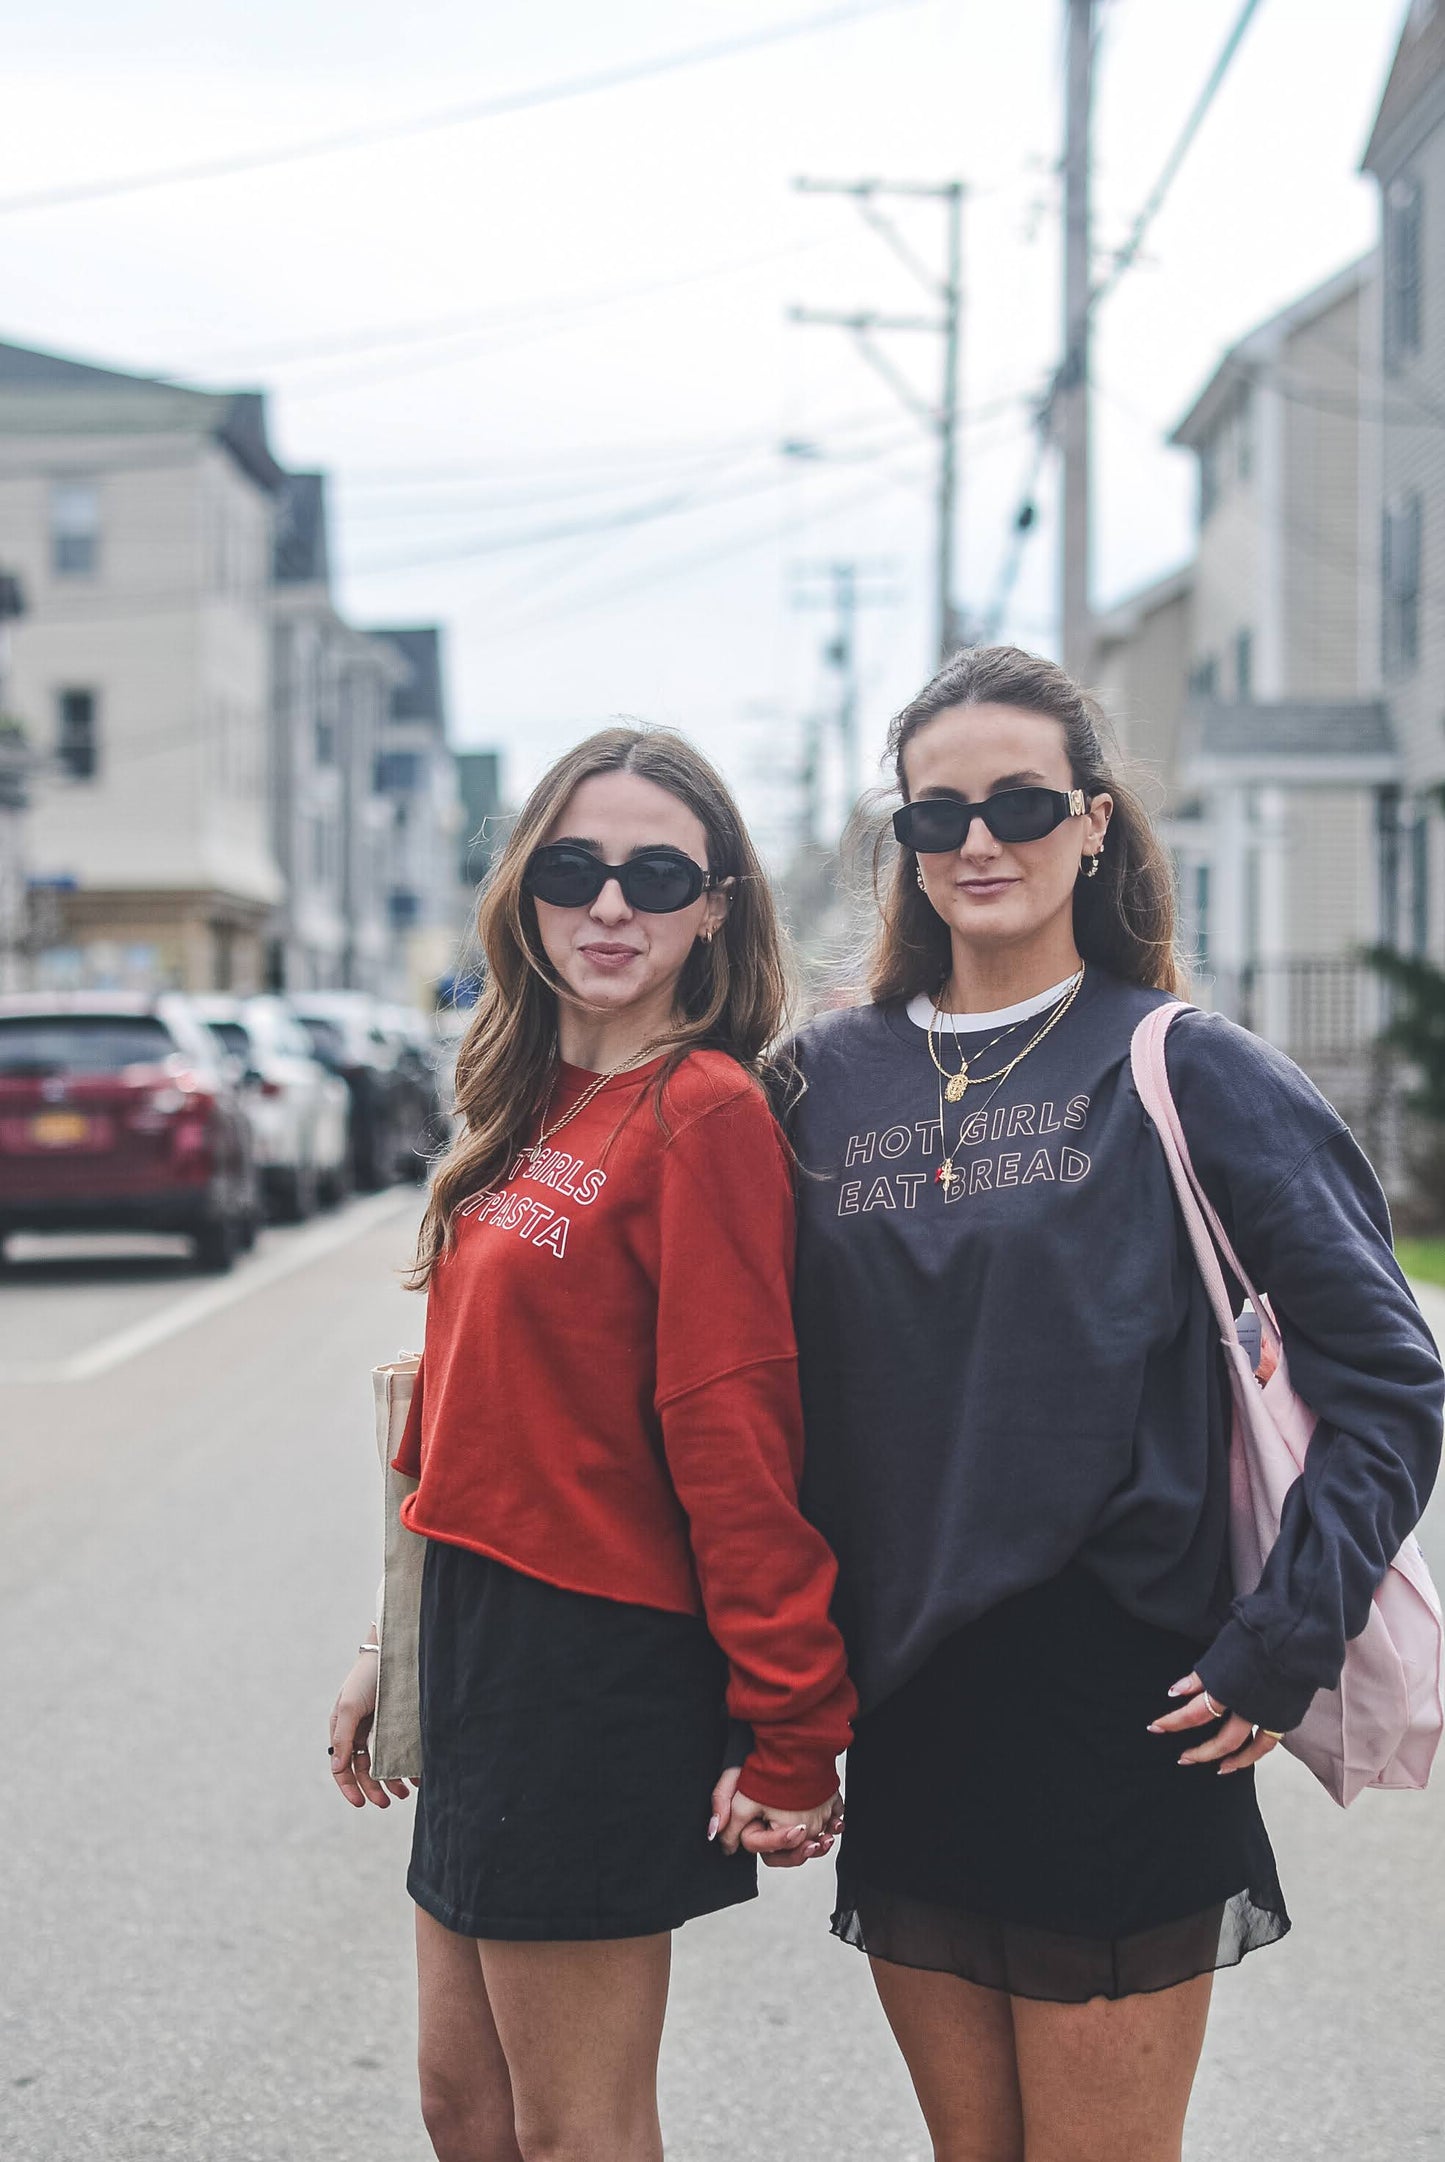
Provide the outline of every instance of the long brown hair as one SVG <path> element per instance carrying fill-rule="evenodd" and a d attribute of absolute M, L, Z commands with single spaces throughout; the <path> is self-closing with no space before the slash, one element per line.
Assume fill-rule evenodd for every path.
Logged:
<path fill-rule="evenodd" d="M 476 929 L 485 967 L 485 985 L 458 1052 L 455 1099 L 464 1127 L 434 1173 L 409 1286 L 420 1290 L 453 1240 L 455 1213 L 463 1201 L 502 1178 L 551 1093 L 557 1066 L 557 980 L 541 941 L 534 901 L 522 890 L 526 864 L 575 790 L 587 779 L 610 773 L 632 773 L 667 791 L 696 815 L 705 830 L 709 871 L 734 881 L 726 917 L 712 941 L 695 943 L 678 980 L 675 1025 L 664 1040 L 667 1055 L 653 1091 L 659 1115 L 667 1079 L 690 1051 L 706 1046 L 724 1051 L 753 1074 L 786 1020 L 789 984 L 769 882 L 730 792 L 712 765 L 677 731 L 621 723 L 593 734 L 556 761 L 530 793 L 481 893 Z"/>
<path fill-rule="evenodd" d="M 1073 904 L 1074 939 L 1081 957 L 1135 984 L 1171 991 L 1182 988 L 1176 949 L 1174 886 L 1169 862 L 1140 796 L 1113 772 L 1102 745 L 1103 715 L 1095 700 L 1057 664 L 1013 646 L 967 648 L 953 657 L 894 719 L 887 739 L 898 788 L 907 801 L 904 755 L 909 741 L 928 722 L 947 709 L 995 704 L 1052 717 L 1063 726 L 1073 785 L 1090 796 L 1107 790 L 1113 801 L 1107 845 L 1096 877 L 1077 881 Z M 952 964 L 950 931 L 918 884 L 915 852 L 902 848 L 885 883 L 884 866 L 890 835 L 886 825 L 874 844 L 874 882 L 882 918 L 869 959 L 868 994 L 877 1003 L 938 991 Z"/>

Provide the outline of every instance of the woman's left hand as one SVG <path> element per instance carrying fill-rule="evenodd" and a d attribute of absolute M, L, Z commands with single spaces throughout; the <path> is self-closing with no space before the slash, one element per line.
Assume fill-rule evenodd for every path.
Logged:
<path fill-rule="evenodd" d="M 1163 1735 L 1182 1734 L 1193 1728 L 1220 1721 L 1218 1733 L 1180 1756 L 1181 1765 L 1213 1762 L 1220 1773 L 1234 1773 L 1255 1764 L 1276 1747 L 1280 1736 L 1256 1726 L 1226 1707 L 1222 1712 L 1214 1706 L 1197 1674 L 1192 1673 L 1171 1687 L 1171 1696 L 1186 1696 L 1191 1700 L 1181 1708 L 1151 1723 L 1148 1732 Z"/>
<path fill-rule="evenodd" d="M 735 1853 L 741 1845 L 761 1857 L 767 1866 L 780 1867 L 794 1866 L 830 1852 L 835 1834 L 832 1828 L 839 1799 L 811 1811 L 789 1812 L 781 1825 L 771 1821 L 780 1814 L 738 1792 L 740 1768 L 725 1769 L 716 1784 L 712 1798 L 713 1815 L 708 1832 L 709 1839 L 719 1838 L 726 1852 Z"/>

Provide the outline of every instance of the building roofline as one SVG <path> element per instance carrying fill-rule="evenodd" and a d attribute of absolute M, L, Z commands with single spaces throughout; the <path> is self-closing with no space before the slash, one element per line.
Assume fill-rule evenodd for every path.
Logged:
<path fill-rule="evenodd" d="M 1192 593 L 1198 565 L 1192 560 L 1126 595 L 1095 618 L 1096 642 L 1123 640 L 1133 636 L 1144 618 Z"/>
<path fill-rule="evenodd" d="M 1380 177 L 1381 171 L 1399 160 L 1386 157 L 1385 152 L 1407 134 L 1426 102 L 1438 102 L 1445 65 L 1445 14 L 1436 3 L 1426 13 L 1414 0 L 1406 12 L 1359 168 Z"/>
<path fill-rule="evenodd" d="M 217 442 L 250 477 L 272 494 L 280 488 L 285 474 L 271 451 L 266 432 L 265 392 L 259 389 L 207 390 L 164 377 L 139 375 L 41 349 L 0 341 L 0 397 L 23 399 L 32 396 L 54 400 L 70 394 L 110 394 L 118 400 L 131 399 L 141 413 L 151 400 L 194 412 L 198 430 Z"/>
<path fill-rule="evenodd" d="M 1377 251 L 1370 249 L 1259 324 L 1225 351 L 1192 405 L 1167 436 L 1171 445 L 1192 448 L 1214 423 L 1232 391 L 1272 359 L 1284 340 L 1305 328 L 1365 284 L 1374 266 Z"/>

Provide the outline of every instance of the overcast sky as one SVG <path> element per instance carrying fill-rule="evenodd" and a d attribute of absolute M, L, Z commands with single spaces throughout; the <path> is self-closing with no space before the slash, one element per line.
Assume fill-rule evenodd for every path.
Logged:
<path fill-rule="evenodd" d="M 282 460 L 330 472 L 342 604 L 360 622 L 441 621 L 447 628 L 454 735 L 461 744 L 502 744 L 514 792 L 567 741 L 617 711 L 678 723 L 720 757 L 773 846 L 787 837 L 802 716 L 828 694 L 812 566 L 846 556 L 876 567 L 860 631 L 867 747 L 931 667 L 932 448 L 841 332 L 789 325 L 788 305 L 926 307 L 925 299 L 848 201 L 796 193 L 793 176 L 963 179 L 968 185 L 961 599 L 978 613 L 995 594 L 1030 446 L 1028 404 L 1056 355 L 1062 0 L 902 0 L 855 21 L 581 97 L 276 168 L 0 217 L 0 337 L 212 385 L 264 385 Z M 5 61 L 0 203 L 21 194 L 370 127 L 727 41 L 826 12 L 826 0 L 613 0 L 436 0 L 410 11 L 380 0 L 70 0 L 64 11 L 0 0 Z M 1404 15 L 1404 0 L 1265 0 L 1139 263 L 1101 313 L 1096 349 L 1098 603 L 1175 566 L 1189 551 L 1193 475 L 1163 440 L 1232 339 L 1373 244 L 1374 188 L 1356 170 Z M 1102 252 L 1123 238 L 1238 11 L 1238 0 L 1104 0 L 1096 114 L 1096 235 Z M 1047 484 L 1005 632 L 1046 649 L 1055 641 L 1056 531 Z M 935 341 L 899 337 L 894 355 L 925 393 L 937 383 Z M 923 203 L 899 212 L 921 253 L 939 247 L 939 212 Z M 778 455 L 783 439 L 806 439 L 828 454 L 805 462 Z"/>

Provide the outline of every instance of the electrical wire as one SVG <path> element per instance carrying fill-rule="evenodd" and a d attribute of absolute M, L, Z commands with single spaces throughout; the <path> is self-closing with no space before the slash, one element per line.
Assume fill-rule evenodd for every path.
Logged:
<path fill-rule="evenodd" d="M 414 116 L 405 120 L 349 129 L 285 146 L 46 188 L 0 198 L 0 217 L 109 199 L 159 188 L 209 181 L 297 163 L 534 110 L 641 83 L 922 4 L 922 0 L 851 0 L 851 4 L 636 62 L 598 70 Z"/>
<path fill-rule="evenodd" d="M 179 358 L 178 368 L 188 371 L 241 367 L 281 368 L 399 346 L 427 343 L 557 319 L 570 320 L 582 314 L 744 272 L 812 252 L 817 243 L 801 242 L 658 278 L 588 293 L 554 296 L 506 308 L 494 308 L 427 322 L 372 326 L 313 339 L 261 346 L 214 348 Z"/>
<path fill-rule="evenodd" d="M 1055 367 L 1035 409 L 1040 442 L 1014 515 L 997 593 L 988 619 L 996 635 L 1017 579 L 1027 539 L 1038 525 L 1034 494 L 1041 476 L 1059 397 L 1077 373 L 1077 344 L 1102 301 L 1113 292 L 1135 262 L 1144 241 L 1220 89 L 1261 0 L 1246 0 L 1164 163 L 1107 272 L 1089 288 L 1070 346 Z"/>

